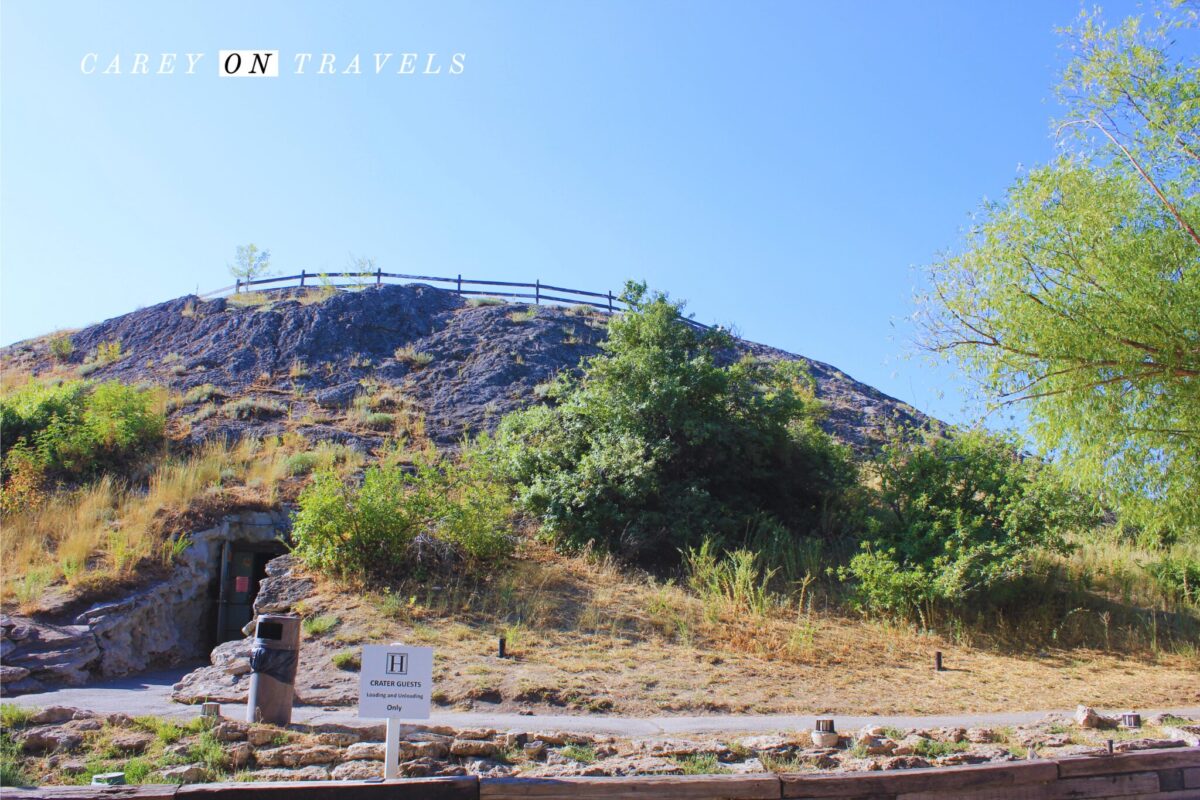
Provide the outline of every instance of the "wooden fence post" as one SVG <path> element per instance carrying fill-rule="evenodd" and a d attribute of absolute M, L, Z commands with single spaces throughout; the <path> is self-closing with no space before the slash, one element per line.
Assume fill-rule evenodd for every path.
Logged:
<path fill-rule="evenodd" d="M 457 275 L 457 293 L 461 295 L 462 291 L 462 280 L 461 273 Z"/>
<path fill-rule="evenodd" d="M 235 289 L 235 293 L 240 293 L 241 282 L 240 278 L 236 280 Z"/>
<path fill-rule="evenodd" d="M 609 310 L 611 314 L 614 310 L 613 305 L 613 295 L 610 289 L 608 292 L 608 300 Z"/>
<path fill-rule="evenodd" d="M 300 283 L 299 285 L 302 289 L 305 285 L 306 271 L 302 269 L 300 277 Z"/>
<path fill-rule="evenodd" d="M 376 279 L 376 284 L 379 285 L 381 284 L 381 268 L 377 268 Z"/>
<path fill-rule="evenodd" d="M 540 305 L 540 279 L 535 279 L 535 305 Z"/>

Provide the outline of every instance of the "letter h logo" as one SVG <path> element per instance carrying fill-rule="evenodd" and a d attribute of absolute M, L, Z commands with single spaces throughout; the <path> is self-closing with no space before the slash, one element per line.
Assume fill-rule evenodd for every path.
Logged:
<path fill-rule="evenodd" d="M 387 653 L 386 672 L 389 674 L 394 674 L 407 675 L 407 666 L 408 654 L 404 653 Z"/>

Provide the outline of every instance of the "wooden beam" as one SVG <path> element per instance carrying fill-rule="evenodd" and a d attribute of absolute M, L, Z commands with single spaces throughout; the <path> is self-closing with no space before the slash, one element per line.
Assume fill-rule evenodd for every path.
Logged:
<path fill-rule="evenodd" d="M 1138 751 L 1103 757 L 1086 757 L 1057 759 L 1059 776 L 1065 778 L 1069 777 L 1114 774 L 1163 769 L 1200 767 L 1200 746 L 1151 751 Z"/>
<path fill-rule="evenodd" d="M 888 796 L 906 792 L 935 791 L 958 791 L 976 788 L 1009 787 L 1051 782 L 1058 778 L 1058 767 L 1051 761 L 1028 761 L 998 765 L 994 764 L 903 770 L 832 774 L 781 774 L 782 798 L 817 798 L 852 797 L 875 794 Z"/>
<path fill-rule="evenodd" d="M 26 789 L 15 789 L 7 786 L 2 793 L 5 800 L 85 800 L 172 800 L 180 787 L 170 784 L 160 785 L 80 786 L 49 786 Z"/>
<path fill-rule="evenodd" d="M 960 790 L 918 792 L 896 794 L 896 800 L 983 800 L 1062 800 L 1094 798 L 1119 798 L 1160 792 L 1160 787 L 1157 772 L 1143 773 L 1099 776 L 1052 781 L 1046 783 L 1009 787 L 980 788 L 964 792 Z"/>
<path fill-rule="evenodd" d="M 478 780 L 475 776 L 418 778 L 395 781 L 369 782 L 364 781 L 274 782 L 221 783 L 217 784 L 191 784 L 180 787 L 175 800 L 251 800 L 255 798 L 286 800 L 407 800 L 475 800 L 479 797 Z"/>
<path fill-rule="evenodd" d="M 557 800 L 588 800 L 592 798 L 611 800 L 641 800 L 649 798 L 668 800 L 776 800 L 780 797 L 780 782 L 773 774 L 740 776 L 662 776 L 551 778 L 485 778 L 480 781 L 480 800 L 523 800 L 527 798 L 545 798 Z"/>

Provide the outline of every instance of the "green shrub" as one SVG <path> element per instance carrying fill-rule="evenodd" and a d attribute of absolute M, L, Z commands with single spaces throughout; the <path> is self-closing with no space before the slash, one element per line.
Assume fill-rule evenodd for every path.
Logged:
<path fill-rule="evenodd" d="M 505 489 L 493 481 L 486 455 L 467 446 L 460 463 L 421 458 L 411 472 L 389 463 L 368 467 L 359 486 L 346 485 L 333 470 L 320 470 L 301 493 L 292 531 L 296 553 L 312 567 L 341 575 L 357 575 L 377 579 L 391 578 L 413 565 L 409 546 L 419 534 L 430 534 L 453 548 L 463 559 L 478 561 L 503 557 L 512 550 L 507 525 L 510 511 Z"/>
<path fill-rule="evenodd" d="M 225 414 L 231 418 L 240 420 L 267 419 L 279 416 L 287 412 L 287 407 L 279 402 L 260 398 L 245 398 L 231 403 L 225 404 L 222 409 Z"/>
<path fill-rule="evenodd" d="M 331 658 L 332 663 L 339 669 L 346 670 L 355 670 L 360 669 L 361 665 L 359 653 L 354 650 L 343 650 L 334 654 Z"/>
<path fill-rule="evenodd" d="M 302 622 L 302 628 L 305 634 L 312 636 L 318 636 L 326 634 L 336 626 L 341 621 L 336 615 L 319 615 L 312 617 L 306 617 Z"/>
<path fill-rule="evenodd" d="M 1191 604 L 1200 606 L 1200 559 L 1181 554 L 1172 556 L 1168 554 L 1149 564 L 1145 568 L 1153 578 L 1163 596 L 1173 602 Z"/>
<path fill-rule="evenodd" d="M 841 576 L 854 578 L 854 600 L 862 610 L 928 620 L 936 607 L 960 607 L 972 599 L 996 599 L 1002 590 L 1024 574 L 1035 552 L 1067 552 L 1065 533 L 1089 518 L 1079 501 L 1061 487 L 1050 469 L 1020 456 L 1012 439 L 968 430 L 947 438 L 927 437 L 918 441 L 897 437 L 884 448 L 877 463 L 882 513 L 870 522 L 870 534 Z"/>
<path fill-rule="evenodd" d="M 107 342 L 102 342 L 97 345 L 95 356 L 95 362 L 102 365 L 116 362 L 123 356 L 122 345 L 119 339 Z"/>
<path fill-rule="evenodd" d="M 719 762 L 717 755 L 712 753 L 698 753 L 693 755 L 676 757 L 675 761 L 682 769 L 682 774 L 687 775 L 722 774 L 726 774 L 731 771 Z"/>
<path fill-rule="evenodd" d="M 13 394 L 0 398 L 0 427 L 4 432 L 2 447 L 6 476 L 13 471 L 13 460 L 28 461 L 50 476 L 74 479 L 126 466 L 162 439 L 165 427 L 163 396 L 160 390 L 130 386 L 114 381 L 95 384 L 84 381 L 69 381 L 53 384 L 34 381 Z"/>
<path fill-rule="evenodd" d="M 395 421 L 394 415 L 386 412 L 369 412 L 362 417 L 363 424 L 367 427 L 373 430 L 388 430 L 394 427 Z"/>
<path fill-rule="evenodd" d="M 26 727 L 38 709 L 27 708 L 13 704 L 0 704 L 0 731 L 10 732 L 15 729 Z"/>
<path fill-rule="evenodd" d="M 594 747 L 590 745 L 585 745 L 571 744 L 562 748 L 560 752 L 562 756 L 583 764 L 590 764 L 595 762 L 599 758 Z"/>
<path fill-rule="evenodd" d="M 184 397 L 184 404 L 188 405 L 202 403 L 212 399 L 218 395 L 219 391 L 216 386 L 210 383 L 205 383 L 194 387 L 187 392 Z"/>
<path fill-rule="evenodd" d="M 682 305 L 648 293 L 643 285 L 629 284 L 622 299 L 632 310 L 612 319 L 602 354 L 585 362 L 583 377 L 574 380 L 567 371 L 545 394 L 553 405 L 532 407 L 505 417 L 497 437 L 504 471 L 517 485 L 519 504 L 565 547 L 580 548 L 593 543 L 642 563 L 663 564 L 677 562 L 680 551 L 711 538 L 718 549 L 736 545 L 750 527 L 771 518 L 794 544 L 826 527 L 855 473 L 847 452 L 818 427 L 824 409 L 814 397 L 811 380 L 800 363 L 731 358 L 736 342 L 722 330 L 700 331 L 680 320 Z"/>
<path fill-rule="evenodd" d="M 61 334 L 52 337 L 49 343 L 49 348 L 51 353 L 58 361 L 65 362 L 70 358 L 74 351 L 74 346 L 71 338 L 69 334 Z"/>
<path fill-rule="evenodd" d="M 397 349 L 394 354 L 395 359 L 399 362 L 406 363 L 416 368 L 421 368 L 429 365 L 433 359 L 433 355 L 426 352 L 418 351 L 410 345 L 406 345 Z"/>
<path fill-rule="evenodd" d="M 310 452 L 302 452 L 291 455 L 287 459 L 285 465 L 288 474 L 294 476 L 310 474 L 319 462 L 318 454 Z"/>

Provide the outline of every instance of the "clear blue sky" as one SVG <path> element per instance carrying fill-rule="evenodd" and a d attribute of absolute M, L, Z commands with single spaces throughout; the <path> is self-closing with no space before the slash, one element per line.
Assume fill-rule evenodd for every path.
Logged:
<path fill-rule="evenodd" d="M 966 420 L 954 371 L 906 359 L 916 267 L 957 242 L 968 215 L 985 196 L 998 196 L 1021 167 L 1051 157 L 1052 88 L 1066 55 L 1053 29 L 1078 15 L 1079 2 L 542 2 L 538 3 L 114 2 L 3 0 L 0 129 L 0 343 L 78 326 L 197 290 L 225 286 L 235 245 L 251 241 L 271 249 L 278 270 L 338 270 L 352 253 L 376 257 L 384 270 L 547 282 L 606 291 L 633 276 L 687 300 L 700 321 L 734 323 L 745 337 L 817 358 L 945 419 Z M 136 54 L 203 52 L 196 75 L 83 75 L 79 61 L 93 51 L 103 67 L 117 54 L 126 73 Z M 284 59 L 278 80 L 218 78 L 218 49 L 279 49 Z M 467 54 L 462 75 L 394 75 L 392 69 L 402 52 Z M 363 75 L 291 75 L 296 52 L 335 53 L 339 67 L 361 53 Z M 384 74 L 374 75 L 374 52 L 396 52 Z M 1108 3 L 1109 20 L 1137 11 L 1134 3 Z"/>

